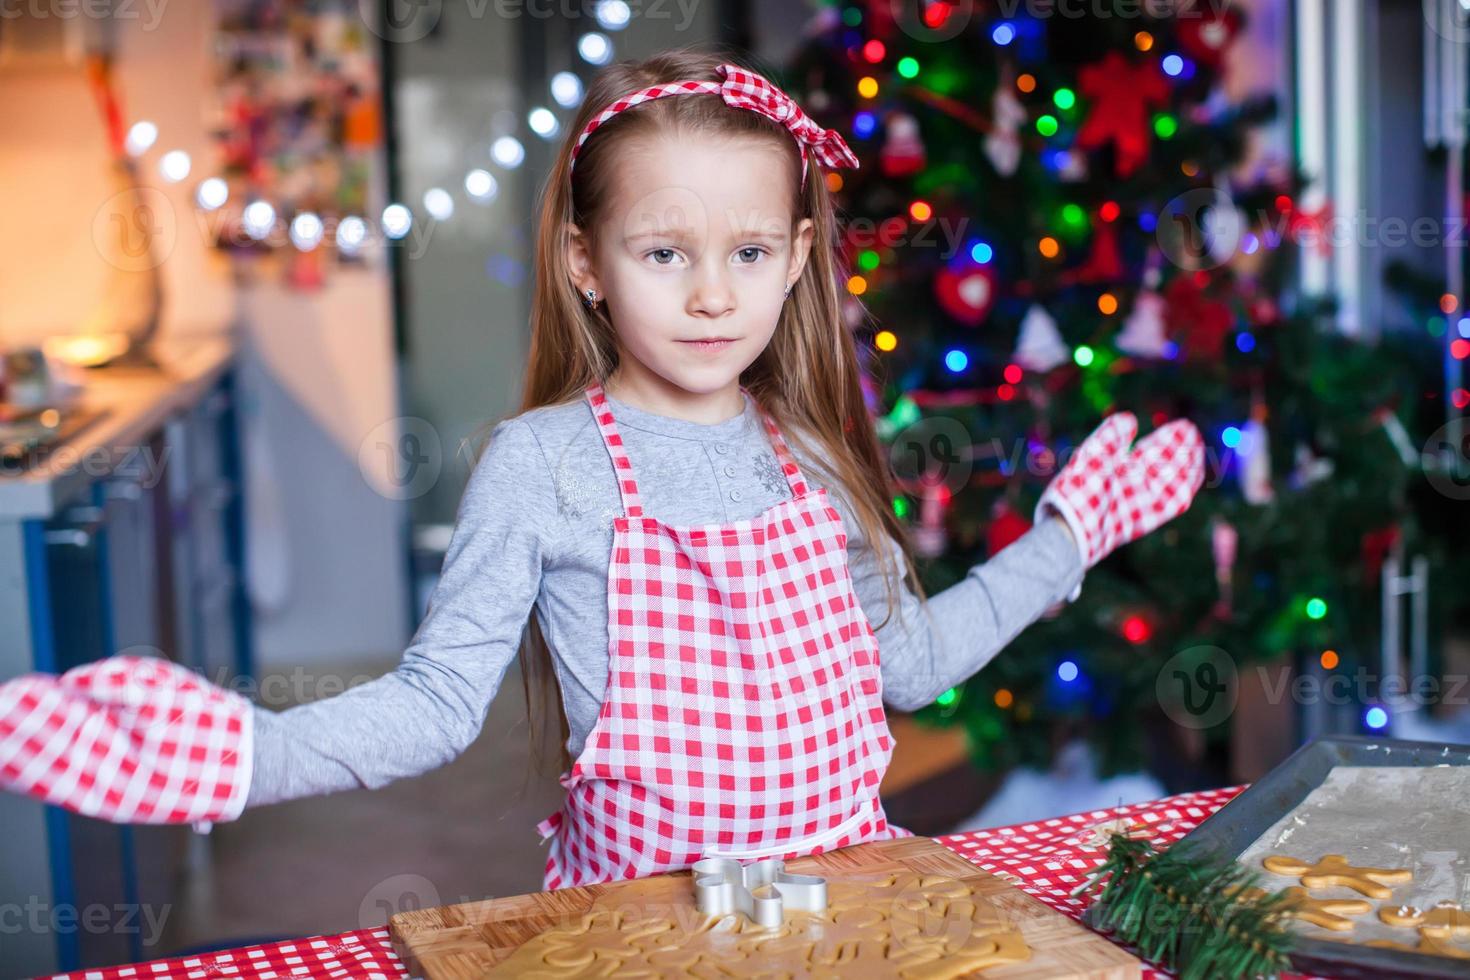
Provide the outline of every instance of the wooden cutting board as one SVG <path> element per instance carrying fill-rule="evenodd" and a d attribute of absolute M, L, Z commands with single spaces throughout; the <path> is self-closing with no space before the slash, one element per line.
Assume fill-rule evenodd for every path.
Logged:
<path fill-rule="evenodd" d="M 388 925 L 395 950 L 412 975 L 430 980 L 468 980 L 482 975 L 526 942 L 549 929 L 577 922 L 587 912 L 626 906 L 681 906 L 693 913 L 693 887 L 688 871 L 673 874 L 405 912 L 392 916 Z M 1067 980 L 1132 980 L 1141 976 L 1141 962 L 1112 943 L 930 839 L 913 837 L 871 843 L 789 861 L 789 872 L 825 875 L 831 885 L 847 877 L 908 872 L 947 876 L 968 886 L 978 903 L 989 903 L 994 913 L 1017 926 L 1032 954 L 1026 962 L 994 966 L 974 974 L 997 980 L 1060 978 Z"/>

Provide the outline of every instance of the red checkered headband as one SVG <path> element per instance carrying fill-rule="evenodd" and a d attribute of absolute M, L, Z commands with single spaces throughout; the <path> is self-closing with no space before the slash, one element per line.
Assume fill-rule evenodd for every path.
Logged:
<path fill-rule="evenodd" d="M 730 107 L 757 112 L 785 126 L 796 140 L 801 152 L 802 168 L 801 185 L 804 189 L 807 171 L 808 149 L 828 168 L 843 167 L 857 169 L 860 163 L 836 130 L 824 129 L 807 116 L 789 96 L 762 76 L 732 64 L 722 64 L 716 70 L 723 81 L 681 81 L 656 85 L 634 92 L 615 101 L 588 122 L 573 147 L 569 166 L 573 168 L 584 143 L 593 133 L 615 115 L 641 103 L 672 95 L 699 94 L 717 94 Z"/>

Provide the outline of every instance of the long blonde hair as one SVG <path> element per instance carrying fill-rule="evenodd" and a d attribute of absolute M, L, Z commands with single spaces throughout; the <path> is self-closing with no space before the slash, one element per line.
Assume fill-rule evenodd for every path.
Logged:
<path fill-rule="evenodd" d="M 814 158 L 801 190 L 799 148 L 785 127 L 759 114 L 726 106 L 718 97 L 682 95 L 648 101 L 616 115 L 587 139 L 576 160 L 575 184 L 569 179 L 572 147 L 588 120 L 621 97 L 652 85 L 683 80 L 720 80 L 715 68 L 724 63 L 742 64 L 742 60 L 720 47 L 698 46 L 664 52 L 644 60 L 613 63 L 597 73 L 558 153 L 541 194 L 529 358 L 521 412 L 578 398 L 589 383 L 605 381 L 619 362 L 614 331 L 603 305 L 588 310 L 577 293 L 567 255 L 569 223 L 591 236 L 612 194 L 611 174 L 618 144 L 656 130 L 761 138 L 783 148 L 789 157 L 795 219 L 812 218 L 815 229 L 807 265 L 785 304 L 769 346 L 742 375 L 741 382 L 808 459 L 829 487 L 840 488 L 864 536 L 878 554 L 891 608 L 903 580 L 922 596 L 904 528 L 892 510 L 893 482 L 864 401 L 857 350 L 842 313 L 848 275 L 841 264 L 834 202 Z M 520 654 L 534 749 L 542 728 L 538 707 L 559 712 L 565 762 L 566 718 L 550 671 L 550 655 L 533 613 Z M 889 537 L 903 544 L 898 561 L 883 544 Z"/>

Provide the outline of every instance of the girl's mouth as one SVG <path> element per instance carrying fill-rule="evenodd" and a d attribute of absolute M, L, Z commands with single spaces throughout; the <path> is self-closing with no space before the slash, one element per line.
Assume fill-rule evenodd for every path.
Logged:
<path fill-rule="evenodd" d="M 708 338 L 680 341 L 680 343 L 697 351 L 714 353 L 725 350 L 736 341 L 731 338 Z"/>

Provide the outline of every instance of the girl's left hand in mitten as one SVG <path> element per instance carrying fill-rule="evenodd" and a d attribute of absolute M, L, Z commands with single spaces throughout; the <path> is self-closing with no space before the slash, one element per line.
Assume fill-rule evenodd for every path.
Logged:
<path fill-rule="evenodd" d="M 120 823 L 191 823 L 204 831 L 212 821 L 234 819 L 243 810 L 251 776 L 253 707 L 243 696 L 213 685 L 189 670 L 162 658 L 123 655 L 80 666 L 61 675 L 27 674 L 0 685 L 0 788 L 32 796 L 80 814 Z"/>
<path fill-rule="evenodd" d="M 1204 481 L 1205 459 L 1202 437 L 1193 423 L 1182 419 L 1169 422 L 1132 446 L 1139 425 L 1131 412 L 1113 413 L 1086 439 L 1041 496 L 1035 515 L 1037 522 L 1054 510 L 1067 524 L 1081 551 L 1085 568 L 1091 568 L 1118 547 L 1147 534 L 1187 510 Z"/>

